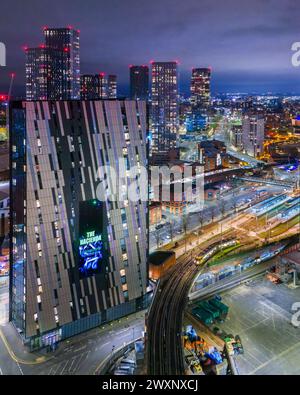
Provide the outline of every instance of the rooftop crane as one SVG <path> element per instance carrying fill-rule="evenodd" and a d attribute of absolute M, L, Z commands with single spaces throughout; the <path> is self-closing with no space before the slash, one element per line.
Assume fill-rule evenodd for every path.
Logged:
<path fill-rule="evenodd" d="M 12 92 L 13 84 L 15 76 L 15 74 L 13 71 L 10 75 L 10 84 L 8 94 L 8 101 L 10 101 L 11 96 Z"/>
<path fill-rule="evenodd" d="M 6 121 L 7 135 L 9 132 L 9 103 L 11 99 L 12 92 L 14 79 L 15 78 L 15 74 L 13 71 L 10 75 L 10 82 L 9 89 L 7 97 L 6 117 Z"/>

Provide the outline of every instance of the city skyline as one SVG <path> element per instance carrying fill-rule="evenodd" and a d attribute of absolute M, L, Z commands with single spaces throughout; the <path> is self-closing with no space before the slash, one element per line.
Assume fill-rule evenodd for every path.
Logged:
<path fill-rule="evenodd" d="M 7 67 L 0 69 L 0 90 L 6 92 L 8 84 L 8 72 L 16 71 L 15 95 L 24 94 L 25 68 L 25 55 L 22 51 L 22 46 L 38 46 L 42 39 L 42 30 L 44 26 L 61 27 L 72 25 L 81 31 L 81 73 L 92 74 L 106 70 L 118 76 L 120 95 L 129 95 L 129 64 L 148 64 L 151 60 L 160 61 L 179 60 L 180 93 L 188 94 L 191 71 L 193 67 L 212 67 L 213 72 L 212 85 L 212 92 L 231 92 L 260 93 L 269 91 L 279 93 L 300 93 L 299 70 L 291 65 L 291 47 L 293 42 L 298 41 L 298 31 L 297 22 L 299 12 L 296 8 L 296 2 L 292 0 L 283 3 L 277 0 L 259 1 L 249 4 L 231 0 L 224 5 L 206 1 L 187 0 L 184 10 L 180 8 L 178 2 L 166 0 L 156 5 L 138 2 L 134 0 L 124 3 L 117 0 L 110 2 L 104 1 L 91 4 L 95 12 L 90 13 L 88 8 L 83 10 L 79 1 L 66 1 L 62 4 L 51 4 L 51 8 L 45 12 L 48 2 L 30 1 L 35 10 L 34 16 L 29 10 L 33 8 L 18 1 L 3 5 L 3 16 L 14 14 L 14 24 L 8 24 L 8 16 L 1 24 L 1 40 L 7 46 Z M 108 22 L 113 14 L 115 23 Z M 131 12 L 124 18 L 127 8 Z M 168 23 L 164 20 L 168 13 Z"/>
<path fill-rule="evenodd" d="M 201 391 L 204 376 L 271 375 L 300 375 L 300 65 L 299 0 L 185 0 L 88 0 L 53 0 L 13 0 L 2 5 L 0 21 L 0 375 L 87 375 L 99 381 L 96 390 L 181 390 Z"/>

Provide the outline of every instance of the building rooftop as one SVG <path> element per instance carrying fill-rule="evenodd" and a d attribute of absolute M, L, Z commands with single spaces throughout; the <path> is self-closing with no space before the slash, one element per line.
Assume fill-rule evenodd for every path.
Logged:
<path fill-rule="evenodd" d="M 161 265 L 169 258 L 175 255 L 175 252 L 171 251 L 156 251 L 149 255 L 149 260 L 152 265 L 156 265 L 157 266 Z"/>
<path fill-rule="evenodd" d="M 298 265 L 300 265 L 300 251 L 294 251 L 284 256 L 284 259 L 287 260 L 292 263 Z"/>

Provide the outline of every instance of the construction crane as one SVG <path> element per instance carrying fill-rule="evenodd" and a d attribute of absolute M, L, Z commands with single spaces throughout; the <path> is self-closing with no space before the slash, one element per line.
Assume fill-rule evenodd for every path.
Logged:
<path fill-rule="evenodd" d="M 9 103 L 11 99 L 12 92 L 14 79 L 15 78 L 15 74 L 13 71 L 10 75 L 10 82 L 9 89 L 7 97 L 6 117 L 6 124 L 7 136 L 9 132 Z"/>
<path fill-rule="evenodd" d="M 10 84 L 8 94 L 8 101 L 10 101 L 11 96 L 12 92 L 13 84 L 15 76 L 15 74 L 13 71 L 10 75 Z"/>

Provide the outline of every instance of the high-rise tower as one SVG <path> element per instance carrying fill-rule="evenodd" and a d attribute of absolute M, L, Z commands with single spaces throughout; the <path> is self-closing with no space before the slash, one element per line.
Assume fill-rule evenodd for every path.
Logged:
<path fill-rule="evenodd" d="M 129 71 L 130 69 L 130 95 L 131 99 L 136 100 L 148 100 L 149 98 L 149 70 L 148 66 L 144 65 L 140 66 L 135 66 L 131 65 Z"/>
<path fill-rule="evenodd" d="M 80 99 L 80 32 L 72 27 L 67 27 L 65 28 L 44 28 L 45 43 L 46 47 L 64 51 L 66 54 L 66 63 L 65 68 L 67 71 L 63 77 L 63 100 Z"/>
<path fill-rule="evenodd" d="M 151 89 L 151 110 L 152 152 L 166 152 L 176 147 L 176 142 L 179 123 L 178 94 L 178 65 L 176 61 L 174 62 L 152 62 Z"/>

